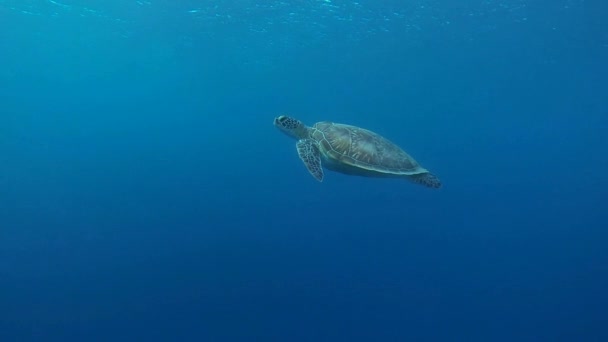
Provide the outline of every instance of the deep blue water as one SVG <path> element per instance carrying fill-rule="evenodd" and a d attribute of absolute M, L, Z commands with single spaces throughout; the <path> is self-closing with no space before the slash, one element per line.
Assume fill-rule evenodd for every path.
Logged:
<path fill-rule="evenodd" d="M 599 0 L 414 0 L 248 1 L 0 0 L 0 341 L 608 341 L 608 157 L 608 25 L 608 5 Z M 295 143 L 272 127 L 273 117 L 287 112 L 308 124 L 328 120 L 369 128 L 399 144 L 443 181 L 443 189 L 433 190 L 400 180 L 362 178 L 327 172 L 323 184 L 313 180 L 297 157 Z"/>

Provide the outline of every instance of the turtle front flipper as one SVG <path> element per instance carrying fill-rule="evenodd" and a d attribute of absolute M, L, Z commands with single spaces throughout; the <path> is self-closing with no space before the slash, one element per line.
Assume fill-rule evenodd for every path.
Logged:
<path fill-rule="evenodd" d="M 299 156 L 312 176 L 320 182 L 323 180 L 324 175 L 323 170 L 321 164 L 321 159 L 320 152 L 316 143 L 309 139 L 302 139 L 297 142 L 296 146 Z"/>

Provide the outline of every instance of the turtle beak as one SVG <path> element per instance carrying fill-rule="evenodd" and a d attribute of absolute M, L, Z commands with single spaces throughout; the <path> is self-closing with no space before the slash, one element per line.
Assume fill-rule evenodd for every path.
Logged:
<path fill-rule="evenodd" d="M 284 118 L 284 116 L 278 116 L 280 117 L 276 117 L 273 122 L 275 126 L 281 126 L 281 122 Z"/>

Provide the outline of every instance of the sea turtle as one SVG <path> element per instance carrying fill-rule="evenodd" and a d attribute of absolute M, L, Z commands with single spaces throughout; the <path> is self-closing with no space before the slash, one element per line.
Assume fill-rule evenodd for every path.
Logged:
<path fill-rule="evenodd" d="M 309 127 L 298 120 L 284 115 L 274 118 L 274 125 L 281 131 L 289 136 L 298 140 L 296 144 L 298 154 L 312 176 L 319 181 L 323 180 L 324 175 L 322 165 L 330 170 L 346 174 L 370 177 L 382 177 L 405 178 L 422 185 L 432 188 L 441 188 L 441 183 L 439 179 L 421 166 L 408 154 L 396 145 L 378 134 L 368 130 L 349 125 L 324 121 Z"/>

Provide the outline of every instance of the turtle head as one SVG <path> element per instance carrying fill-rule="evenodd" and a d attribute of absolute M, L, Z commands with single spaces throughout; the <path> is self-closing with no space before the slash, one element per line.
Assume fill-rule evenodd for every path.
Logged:
<path fill-rule="evenodd" d="M 274 125 L 281 131 L 291 137 L 297 139 L 302 139 L 307 138 L 309 134 L 308 129 L 302 122 L 296 119 L 283 115 L 274 118 Z"/>

